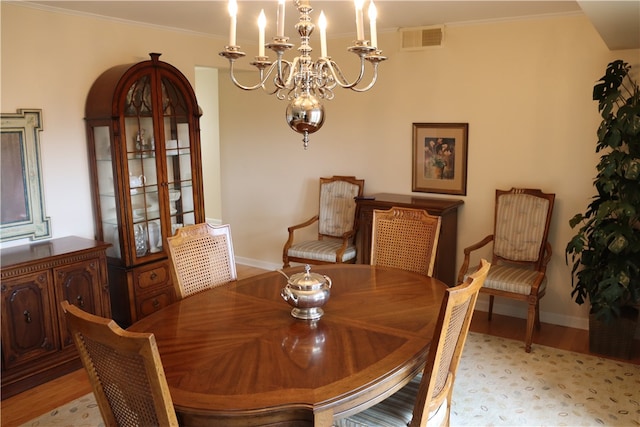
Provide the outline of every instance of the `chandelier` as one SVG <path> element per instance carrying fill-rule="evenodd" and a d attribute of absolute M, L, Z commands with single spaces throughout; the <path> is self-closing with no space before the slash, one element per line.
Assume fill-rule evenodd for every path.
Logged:
<path fill-rule="evenodd" d="M 322 11 L 319 17 L 318 24 L 320 32 L 321 53 L 317 60 L 312 59 L 311 54 L 310 37 L 315 27 L 311 20 L 310 14 L 313 10 L 308 0 L 294 0 L 300 16 L 295 28 L 300 36 L 299 56 L 290 61 L 283 58 L 285 52 L 295 47 L 285 35 L 284 27 L 285 9 L 284 0 L 278 0 L 276 35 L 271 43 L 265 44 L 266 18 L 262 9 L 258 21 L 259 36 L 258 54 L 250 64 L 256 67 L 258 72 L 258 82 L 251 86 L 242 85 L 234 76 L 234 64 L 236 60 L 247 55 L 236 44 L 236 25 L 237 5 L 236 0 L 229 0 L 230 27 L 229 44 L 219 54 L 230 61 L 230 78 L 235 85 L 244 90 L 262 89 L 270 94 L 275 94 L 278 99 L 289 101 L 286 111 L 286 121 L 293 130 L 303 135 L 304 149 L 308 147 L 309 135 L 320 129 L 324 122 L 324 108 L 321 99 L 331 100 L 334 96 L 333 90 L 338 86 L 358 92 L 364 92 L 372 88 L 377 80 L 378 64 L 386 59 L 377 48 L 376 19 L 376 9 L 372 0 L 368 10 L 371 40 L 365 40 L 364 31 L 363 6 L 364 0 L 355 0 L 356 29 L 357 39 L 348 50 L 359 57 L 360 69 L 357 77 L 352 82 L 347 79 L 338 65 L 327 53 L 326 40 L 326 29 L 327 21 Z M 370 82 L 364 87 L 362 81 L 365 73 L 366 61 L 373 65 L 373 75 Z M 275 52 L 276 57 L 272 63 L 265 54 L 265 47 Z"/>

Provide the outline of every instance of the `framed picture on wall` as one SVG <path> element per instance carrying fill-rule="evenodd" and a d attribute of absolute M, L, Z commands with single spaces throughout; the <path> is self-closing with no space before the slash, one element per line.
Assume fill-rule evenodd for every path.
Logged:
<path fill-rule="evenodd" d="M 47 238 L 51 237 L 51 219 L 45 215 L 44 195 L 40 159 L 40 133 L 42 129 L 42 109 L 20 109 L 15 113 L 2 113 L 0 119 L 1 136 L 0 141 L 0 241 L 5 241 L 26 238 L 34 240 Z"/>
<path fill-rule="evenodd" d="M 412 185 L 412 191 L 417 192 L 440 193 L 445 194 L 466 195 L 468 140 L 468 123 L 413 123 Z"/>

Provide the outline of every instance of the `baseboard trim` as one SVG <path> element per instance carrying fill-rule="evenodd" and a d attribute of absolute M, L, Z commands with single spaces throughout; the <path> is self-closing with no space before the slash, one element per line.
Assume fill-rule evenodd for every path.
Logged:
<path fill-rule="evenodd" d="M 205 221 L 210 224 L 213 225 L 218 226 L 223 224 L 222 220 L 220 219 L 206 218 Z"/>
<path fill-rule="evenodd" d="M 574 328 L 588 330 L 588 318 L 582 318 L 573 316 L 569 316 L 550 312 L 546 312 L 541 310 L 540 315 L 541 322 Z M 517 318 L 526 319 L 527 311 L 526 303 L 511 302 L 501 302 L 496 298 L 494 303 L 493 312 L 499 314 Z M 476 304 L 476 310 L 486 312 L 488 312 L 489 301 L 487 296 L 481 294 Z"/>
<path fill-rule="evenodd" d="M 282 263 L 278 264 L 269 262 L 261 261 L 253 259 L 241 257 L 236 257 L 235 259 L 237 264 L 245 265 L 251 267 L 259 268 L 267 270 L 277 270 L 282 268 Z"/>

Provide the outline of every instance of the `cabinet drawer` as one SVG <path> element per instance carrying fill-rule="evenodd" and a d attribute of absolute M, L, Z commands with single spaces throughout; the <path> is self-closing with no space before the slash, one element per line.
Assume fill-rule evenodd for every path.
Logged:
<path fill-rule="evenodd" d="M 141 295 L 136 298 L 137 317 L 140 319 L 149 315 L 171 304 L 175 300 L 173 287 L 169 286 L 161 289 L 157 292 Z"/>
<path fill-rule="evenodd" d="M 151 265 L 137 268 L 134 269 L 134 285 L 136 288 L 136 293 L 150 291 L 155 288 L 163 287 L 167 287 L 171 285 L 171 277 L 169 264 L 165 262 L 166 263 L 155 263 Z"/>

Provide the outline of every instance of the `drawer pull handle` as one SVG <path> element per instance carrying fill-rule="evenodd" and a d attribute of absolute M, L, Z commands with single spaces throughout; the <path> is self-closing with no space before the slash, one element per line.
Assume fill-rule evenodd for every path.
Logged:
<path fill-rule="evenodd" d="M 26 309 L 23 313 L 25 320 L 26 323 L 31 323 L 32 321 L 31 315 L 29 311 L 27 310 Z"/>
<path fill-rule="evenodd" d="M 156 272 L 153 272 L 150 276 L 151 279 L 154 280 L 158 277 Z"/>
<path fill-rule="evenodd" d="M 82 295 L 78 295 L 76 299 L 77 299 L 77 306 L 80 307 L 84 307 L 84 301 Z"/>
<path fill-rule="evenodd" d="M 157 309 L 160 305 L 160 301 L 159 303 L 158 299 L 154 299 L 152 305 L 153 303 L 154 308 L 156 308 Z"/>

